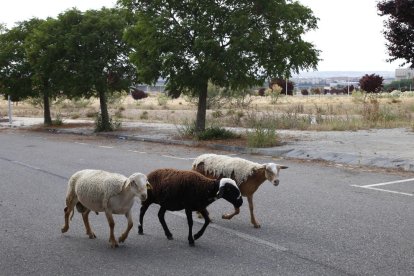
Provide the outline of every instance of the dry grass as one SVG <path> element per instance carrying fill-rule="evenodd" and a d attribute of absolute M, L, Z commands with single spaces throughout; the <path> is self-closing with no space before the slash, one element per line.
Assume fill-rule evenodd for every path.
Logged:
<path fill-rule="evenodd" d="M 270 97 L 253 96 L 251 102 L 247 108 L 237 108 L 224 105 L 220 109 L 208 110 L 207 115 L 207 125 L 254 127 L 259 121 L 264 127 L 269 126 L 276 129 L 336 130 L 351 130 L 373 128 L 383 128 L 404 127 L 413 128 L 412 120 L 414 113 L 414 97 L 386 98 L 368 98 L 349 96 L 320 95 L 322 96 L 297 96 L 279 97 L 277 104 L 271 104 Z M 135 100 L 130 96 L 123 96 L 112 102 L 109 105 L 111 115 L 121 120 L 127 120 L 151 122 L 162 122 L 179 124 L 185 121 L 194 121 L 196 114 L 196 106 L 184 97 L 167 100 L 158 94 L 151 94 L 147 99 Z M 67 118 L 75 119 L 94 118 L 99 109 L 99 101 L 95 99 L 87 100 L 71 101 L 67 100 L 52 103 L 52 118 L 59 116 L 63 120 Z M 29 101 L 23 101 L 13 106 L 13 116 L 34 117 L 43 117 L 43 111 L 42 106 L 36 106 Z M 7 101 L 0 100 L 0 117 L 7 116 Z"/>

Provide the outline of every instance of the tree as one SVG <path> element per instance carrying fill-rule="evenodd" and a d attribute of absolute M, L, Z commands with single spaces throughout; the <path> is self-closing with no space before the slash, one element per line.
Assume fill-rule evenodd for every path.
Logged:
<path fill-rule="evenodd" d="M 102 123 L 98 129 L 104 131 L 112 130 L 107 105 L 107 95 L 115 91 L 128 90 L 131 84 L 135 79 L 136 72 L 135 68 L 129 61 L 128 56 L 130 49 L 122 39 L 124 29 L 125 29 L 127 22 L 120 10 L 104 8 L 100 10 L 90 10 L 83 13 L 74 9 L 61 14 L 58 18 L 66 32 L 63 38 L 65 52 L 65 58 L 62 62 L 67 74 L 65 84 L 63 85 L 65 93 L 87 97 L 95 96 L 99 98 L 100 102 L 100 119 Z"/>
<path fill-rule="evenodd" d="M 65 57 L 65 50 L 62 43 L 62 38 L 64 30 L 60 28 L 59 23 L 56 19 L 48 18 L 39 24 L 28 36 L 25 41 L 24 47 L 32 70 L 32 82 L 37 92 L 35 96 L 43 99 L 44 119 L 44 124 L 51 125 L 52 121 L 50 107 L 50 101 L 58 95 L 61 90 L 63 80 L 65 79 L 65 73 L 63 68 L 61 62 Z"/>
<path fill-rule="evenodd" d="M 272 76 L 290 76 L 291 71 L 296 72 L 302 69 L 316 68 L 319 52 L 312 44 L 301 39 L 304 33 L 317 27 L 317 20 L 310 9 L 295 1 L 273 0 L 240 1 L 228 0 L 182 1 L 166 0 L 144 1 L 130 0 L 120 0 L 119 3 L 130 12 L 135 24 L 128 29 L 124 38 L 134 49 L 130 57 L 137 68 L 139 82 L 154 84 L 160 77 L 166 79 L 166 89 L 170 95 L 177 97 L 182 93 L 191 93 L 198 96 L 198 106 L 196 124 L 196 133 L 205 130 L 207 89 L 209 82 L 220 87 L 237 90 L 259 85 Z"/>
<path fill-rule="evenodd" d="M 383 0 L 378 3 L 377 6 L 381 16 L 387 16 L 387 20 L 384 23 L 385 28 L 384 35 L 388 42 L 386 45 L 390 56 L 389 62 L 399 59 L 405 60 L 402 65 L 409 64 L 411 68 L 414 68 L 414 45 L 413 41 L 414 35 L 414 0 Z"/>
<path fill-rule="evenodd" d="M 20 22 L 10 30 L 3 27 L 2 32 L 0 35 L 0 88 L 2 93 L 7 97 L 10 95 L 13 101 L 18 101 L 31 96 L 35 96 L 35 88 L 32 84 L 32 79 L 33 71 L 26 54 L 24 46 L 25 41 L 30 33 L 43 21 L 41 20 L 34 18 L 31 20 Z"/>
<path fill-rule="evenodd" d="M 366 74 L 366 75 L 362 77 L 359 81 L 360 88 L 364 91 L 371 93 L 378 93 L 380 92 L 383 85 L 383 77 L 373 74 L 370 75 Z"/>

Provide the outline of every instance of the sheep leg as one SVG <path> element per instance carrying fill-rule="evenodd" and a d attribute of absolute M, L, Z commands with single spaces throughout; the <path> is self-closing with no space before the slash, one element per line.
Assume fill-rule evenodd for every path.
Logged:
<path fill-rule="evenodd" d="M 240 213 L 240 208 L 235 208 L 233 213 L 231 214 L 224 214 L 222 215 L 222 219 L 227 219 L 229 220 L 236 215 Z"/>
<path fill-rule="evenodd" d="M 253 210 L 254 209 L 253 202 L 253 195 L 249 195 L 251 196 L 247 196 L 249 207 L 251 219 L 251 223 L 253 224 L 255 228 L 259 228 L 261 227 L 259 223 L 256 221 L 255 216 Z"/>
<path fill-rule="evenodd" d="M 143 218 L 149 206 L 148 204 L 143 203 L 140 209 L 139 223 L 138 228 L 138 234 L 143 235 Z"/>
<path fill-rule="evenodd" d="M 204 224 L 200 230 L 194 235 L 194 239 L 196 240 L 200 238 L 203 234 L 206 228 L 210 222 L 209 214 L 208 213 L 207 209 L 204 209 L 199 212 L 203 217 L 205 221 Z"/>
<path fill-rule="evenodd" d="M 92 230 L 89 223 L 89 216 L 90 210 L 88 210 L 84 212 L 83 211 L 82 216 L 86 231 L 86 233 L 89 237 L 91 239 L 95 239 L 96 237 L 96 236 Z"/>
<path fill-rule="evenodd" d="M 165 234 L 167 237 L 167 239 L 172 240 L 173 238 L 172 234 L 171 233 L 169 230 L 164 217 L 167 210 L 163 207 L 161 207 L 158 213 L 158 217 L 161 224 L 164 230 Z"/>
<path fill-rule="evenodd" d="M 119 242 L 122 243 L 125 241 L 128 236 L 129 233 L 133 226 L 133 223 L 131 214 L 131 210 L 129 210 L 125 215 L 128 221 L 127 229 L 125 231 L 119 238 Z"/>
<path fill-rule="evenodd" d="M 185 214 L 186 212 L 187 219 L 189 230 L 188 238 L 189 244 L 190 246 L 194 246 L 194 239 L 192 234 L 193 220 L 192 215 L 192 211 L 189 209 L 185 209 Z"/>
<path fill-rule="evenodd" d="M 67 201 L 67 207 L 64 208 L 64 216 L 65 224 L 62 226 L 61 231 L 63 233 L 67 232 L 69 228 L 69 218 L 71 213 L 74 212 L 74 208 L 76 204 L 76 202 L 68 202 L 68 199 Z"/>
<path fill-rule="evenodd" d="M 110 236 L 109 241 L 111 244 L 111 248 L 113 248 L 118 247 L 118 244 L 115 238 L 114 233 L 114 229 L 115 223 L 113 219 L 112 213 L 110 211 L 106 210 L 105 211 L 105 212 L 108 222 L 110 229 Z"/>

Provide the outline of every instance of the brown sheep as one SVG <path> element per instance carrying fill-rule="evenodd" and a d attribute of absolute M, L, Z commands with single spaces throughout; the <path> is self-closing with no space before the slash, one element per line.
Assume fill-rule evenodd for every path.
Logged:
<path fill-rule="evenodd" d="M 159 204 L 160 208 L 158 215 L 161 224 L 168 239 L 172 239 L 172 235 L 167 226 L 164 218 L 166 210 L 175 211 L 185 209 L 189 228 L 188 239 L 190 246 L 194 246 L 194 241 L 201 237 L 210 221 L 206 207 L 219 198 L 223 198 L 234 205 L 235 208 L 239 208 L 243 201 L 239 189 L 236 184 L 232 179 L 226 178 L 219 180 L 210 179 L 197 172 L 171 169 L 158 169 L 147 175 L 148 179 L 152 186 L 152 189 L 148 191 L 148 196 L 147 200 L 142 202 L 140 213 L 139 222 L 138 233 L 143 235 L 143 218 L 148 207 L 153 203 Z M 192 215 L 193 210 L 201 213 L 205 221 L 200 231 L 196 233 L 193 238 L 192 231 L 193 222 Z"/>

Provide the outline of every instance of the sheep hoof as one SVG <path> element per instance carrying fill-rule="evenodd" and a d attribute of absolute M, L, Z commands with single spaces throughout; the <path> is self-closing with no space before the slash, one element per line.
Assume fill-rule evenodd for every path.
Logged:
<path fill-rule="evenodd" d="M 62 227 L 61 232 L 64 233 L 68 231 L 69 227 L 65 226 L 66 227 Z"/>
<path fill-rule="evenodd" d="M 194 239 L 196 240 L 200 238 L 201 236 L 201 234 L 198 234 L 198 233 L 194 235 Z"/>
<path fill-rule="evenodd" d="M 139 235 L 143 235 L 143 227 L 142 226 L 138 226 L 138 233 Z"/>
<path fill-rule="evenodd" d="M 87 234 L 89 237 L 89 239 L 95 239 L 96 237 L 96 235 L 94 233 L 91 233 Z"/>
<path fill-rule="evenodd" d="M 119 247 L 118 243 L 115 242 L 116 243 L 112 242 L 114 243 L 111 243 L 111 248 L 115 248 Z"/>
<path fill-rule="evenodd" d="M 173 240 L 173 236 L 171 235 L 172 236 L 167 236 L 168 241 L 169 240 Z"/>
<path fill-rule="evenodd" d="M 254 224 L 254 228 L 261 228 L 261 225 L 259 224 Z"/>
<path fill-rule="evenodd" d="M 196 246 L 195 245 L 194 241 L 189 241 L 189 245 L 192 247 Z"/>

